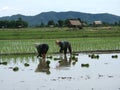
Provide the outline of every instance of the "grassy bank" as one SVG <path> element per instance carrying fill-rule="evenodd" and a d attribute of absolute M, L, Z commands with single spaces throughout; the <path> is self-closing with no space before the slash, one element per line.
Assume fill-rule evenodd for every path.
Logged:
<path fill-rule="evenodd" d="M 27 28 L 23 29 L 25 28 L 21 29 L 1 29 L 0 32 L 0 40 L 18 40 L 21 39 L 19 40 L 23 39 L 21 40 L 26 39 L 49 39 L 64 38 L 79 38 L 86 37 L 84 38 L 89 37 L 120 37 L 120 27 L 116 27 L 106 28 L 100 27 L 98 28 L 95 27 L 91 28 L 85 28 L 81 30 L 77 30 L 66 28 Z"/>

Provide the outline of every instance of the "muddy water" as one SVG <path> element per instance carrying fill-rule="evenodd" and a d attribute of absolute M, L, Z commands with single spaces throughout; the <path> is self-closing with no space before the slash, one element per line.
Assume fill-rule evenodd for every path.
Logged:
<path fill-rule="evenodd" d="M 76 60 L 73 60 L 74 58 L 71 59 L 69 55 L 67 55 L 67 58 L 64 57 L 60 55 L 53 55 L 52 58 L 46 58 L 46 60 L 43 60 L 30 55 L 26 56 L 0 56 L 0 63 L 7 62 L 7 66 L 6 64 L 0 64 L 0 90 L 120 90 L 120 54 L 118 53 L 113 53 L 111 54 L 99 54 L 99 57 L 97 58 L 93 58 L 93 59 L 86 54 L 79 54 L 75 56 Z M 50 61 L 49 67 L 47 64 L 46 66 L 46 61 Z M 13 70 L 15 67 L 19 67 L 15 71 Z M 25 65 L 26 62 L 29 65 Z M 117 54 L 117 58 L 116 56 Z"/>

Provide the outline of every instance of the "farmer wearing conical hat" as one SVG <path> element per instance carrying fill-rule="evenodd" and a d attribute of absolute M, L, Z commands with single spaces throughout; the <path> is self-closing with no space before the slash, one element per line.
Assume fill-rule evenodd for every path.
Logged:
<path fill-rule="evenodd" d="M 59 45 L 60 49 L 59 52 L 62 53 L 63 51 L 65 56 L 67 52 L 67 48 L 68 49 L 70 54 L 72 54 L 72 50 L 71 45 L 68 41 L 64 41 L 56 40 L 56 44 Z"/>
<path fill-rule="evenodd" d="M 39 56 L 43 58 L 47 57 L 46 56 L 46 54 L 49 48 L 48 44 L 35 44 L 35 46 L 38 52 L 38 56 L 36 57 L 40 57 Z"/>

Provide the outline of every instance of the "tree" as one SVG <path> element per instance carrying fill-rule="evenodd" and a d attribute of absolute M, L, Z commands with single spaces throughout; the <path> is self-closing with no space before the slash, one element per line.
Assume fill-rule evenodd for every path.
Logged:
<path fill-rule="evenodd" d="M 67 25 L 69 28 L 69 19 L 66 19 L 64 23 L 66 27 Z"/>
<path fill-rule="evenodd" d="M 5 21 L 0 21 L 0 28 L 8 28 L 9 26 L 9 21 L 7 20 L 3 20 Z"/>
<path fill-rule="evenodd" d="M 63 27 L 64 25 L 64 21 L 62 20 L 58 20 L 58 25 L 59 27 Z"/>
<path fill-rule="evenodd" d="M 14 21 L 16 20 L 12 20 L 10 21 L 6 20 L 0 21 L 0 28 L 23 28 L 28 27 L 28 23 L 24 21 L 20 18 L 17 19 L 19 20 Z"/>
<path fill-rule="evenodd" d="M 103 26 L 107 26 L 111 25 L 107 22 L 103 22 L 103 24 L 102 22 Z"/>
<path fill-rule="evenodd" d="M 1 28 L 5 27 L 4 22 L 5 21 L 0 21 L 0 28 Z"/>
<path fill-rule="evenodd" d="M 114 24 L 115 26 L 119 24 L 117 23 L 116 21 Z"/>
<path fill-rule="evenodd" d="M 18 20 L 16 20 L 16 28 L 22 28 L 23 27 L 22 18 L 18 18 Z"/>
<path fill-rule="evenodd" d="M 9 22 L 9 28 L 15 28 L 16 24 L 16 22 L 17 21 L 13 20 Z"/>
<path fill-rule="evenodd" d="M 16 26 L 14 27 L 19 28 L 23 28 L 28 27 L 28 23 L 22 20 L 22 18 L 18 18 L 18 20 L 16 20 Z"/>
<path fill-rule="evenodd" d="M 53 20 L 49 20 L 48 22 L 48 26 L 54 26 L 55 24 L 55 22 Z"/>
<path fill-rule="evenodd" d="M 42 22 L 40 25 L 40 27 L 44 27 L 46 25 Z"/>
<path fill-rule="evenodd" d="M 120 19 L 119 21 L 119 27 L 120 25 Z"/>
<path fill-rule="evenodd" d="M 79 20 L 81 22 L 83 22 L 80 18 L 76 19 Z"/>

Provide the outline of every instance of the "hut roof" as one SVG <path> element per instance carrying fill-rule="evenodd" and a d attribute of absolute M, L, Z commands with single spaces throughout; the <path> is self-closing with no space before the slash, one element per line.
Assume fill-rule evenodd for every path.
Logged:
<path fill-rule="evenodd" d="M 70 24 L 74 26 L 81 26 L 81 22 L 78 20 L 69 20 Z"/>
<path fill-rule="evenodd" d="M 99 25 L 103 24 L 102 23 L 102 21 L 94 21 L 94 24 Z"/>

